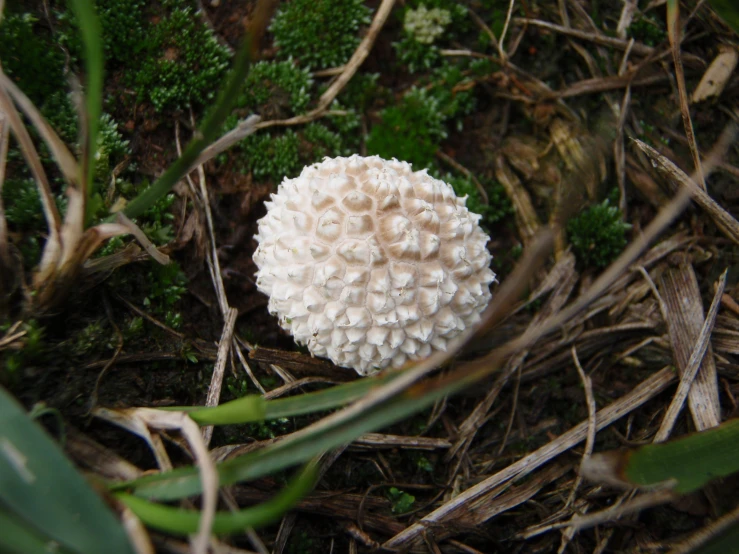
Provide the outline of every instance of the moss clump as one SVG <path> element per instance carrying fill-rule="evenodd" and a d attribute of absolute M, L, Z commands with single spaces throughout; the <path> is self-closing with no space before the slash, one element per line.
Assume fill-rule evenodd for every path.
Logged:
<path fill-rule="evenodd" d="M 421 4 L 415 9 L 408 9 L 405 14 L 403 26 L 405 33 L 419 43 L 429 45 L 434 43 L 436 39 L 443 35 L 448 24 L 451 23 L 451 13 L 447 10 L 437 7 L 427 8 L 425 4 Z"/>
<path fill-rule="evenodd" d="M 642 15 L 635 20 L 628 28 L 628 35 L 638 41 L 650 46 L 657 46 L 667 40 L 666 28 L 661 23 Z"/>
<path fill-rule="evenodd" d="M 333 132 L 325 126 L 319 123 L 311 123 L 305 127 L 302 133 L 305 143 L 301 156 L 302 160 L 307 164 L 321 161 L 325 156 L 334 157 L 342 154 L 342 141 L 340 135 Z"/>
<path fill-rule="evenodd" d="M 312 77 L 308 71 L 297 67 L 291 59 L 284 61 L 261 61 L 255 64 L 251 69 L 244 84 L 244 90 L 237 101 L 237 107 L 243 109 L 247 108 L 257 112 L 265 118 L 282 118 L 301 113 L 305 110 L 310 100 L 310 88 L 312 84 Z"/>
<path fill-rule="evenodd" d="M 568 222 L 567 229 L 568 239 L 581 266 L 601 268 L 606 266 L 618 256 L 627 244 L 626 232 L 632 226 L 622 221 L 620 210 L 605 200 L 604 202 L 587 208 Z"/>
<path fill-rule="evenodd" d="M 32 13 L 7 13 L 0 23 L 0 59 L 3 65 L 3 71 L 8 74 L 33 102 L 43 110 L 46 100 L 62 88 L 66 89 L 67 85 L 63 71 L 65 61 L 63 52 L 51 43 L 48 32 Z"/>
<path fill-rule="evenodd" d="M 461 197 L 468 196 L 466 205 L 469 210 L 482 216 L 482 223 L 484 227 L 489 227 L 496 223 L 513 214 L 513 206 L 502 185 L 496 182 L 481 182 L 488 196 L 488 204 L 484 203 L 477 185 L 467 176 L 455 176 L 448 173 L 437 177 L 451 185 L 457 195 Z"/>
<path fill-rule="evenodd" d="M 268 132 L 252 134 L 241 142 L 241 146 L 247 165 L 246 169 L 252 172 L 254 178 L 261 180 L 269 179 L 275 182 L 281 181 L 283 177 L 292 177 L 296 175 L 300 165 L 299 156 L 299 148 L 300 142 L 296 133 L 289 128 L 283 133 L 276 135 Z"/>
<path fill-rule="evenodd" d="M 145 0 L 96 0 L 95 7 L 99 18 L 101 31 L 101 38 L 107 64 L 112 63 L 128 63 L 141 49 L 146 39 L 147 26 L 144 11 L 146 4 Z M 83 47 L 74 12 L 69 8 L 59 13 L 58 18 L 59 29 L 58 40 L 67 50 L 75 61 L 81 60 Z"/>
<path fill-rule="evenodd" d="M 3 183 L 2 197 L 5 208 L 5 216 L 9 224 L 16 229 L 41 229 L 43 222 L 43 213 L 41 207 L 41 201 L 35 181 L 30 178 L 25 179 L 8 179 Z"/>
<path fill-rule="evenodd" d="M 186 291 L 187 278 L 178 265 L 171 261 L 168 265 L 153 264 L 147 275 L 146 281 L 150 285 L 143 303 L 149 310 L 157 316 L 162 317 L 165 324 L 175 329 L 180 327 L 183 321 L 181 313 L 177 310 L 177 306 L 182 296 Z"/>
<path fill-rule="evenodd" d="M 475 106 L 475 98 L 472 91 L 474 82 L 463 73 L 463 67 L 446 63 L 432 72 L 429 94 L 435 98 L 440 107 L 442 116 L 447 120 L 471 113 Z M 457 118 L 455 126 L 457 130 L 462 130 L 462 120 Z"/>
<path fill-rule="evenodd" d="M 301 65 L 317 68 L 324 68 L 342 65 L 350 58 L 360 41 L 358 34 L 360 27 L 369 23 L 371 10 L 360 0 L 293 0 L 286 4 L 283 4 L 276 14 L 270 28 L 282 58 L 292 57 L 298 59 Z"/>
<path fill-rule="evenodd" d="M 413 88 L 404 96 L 399 104 L 385 109 L 381 113 L 381 122 L 373 127 L 367 141 L 368 152 L 387 159 L 395 158 L 425 167 L 430 166 L 440 141 L 446 137 L 442 107 L 437 99 L 429 94 L 426 90 Z"/>
<path fill-rule="evenodd" d="M 204 105 L 213 99 L 228 66 L 230 55 L 226 48 L 219 44 L 211 30 L 204 25 L 190 6 L 182 6 L 183 2 L 169 1 L 164 4 L 172 10 L 149 30 L 147 39 L 144 45 L 144 59 L 135 78 L 136 89 L 140 100 L 149 100 L 156 110 L 181 109 L 193 104 Z"/>

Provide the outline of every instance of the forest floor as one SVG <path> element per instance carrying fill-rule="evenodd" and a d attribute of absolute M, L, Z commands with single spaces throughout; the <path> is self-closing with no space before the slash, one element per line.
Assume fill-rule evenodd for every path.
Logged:
<path fill-rule="evenodd" d="M 265 551 L 304 554 L 409 549 L 414 552 L 666 552 L 736 507 L 739 485 L 736 474 L 680 497 L 633 491 L 581 478 L 580 466 L 592 453 L 643 446 L 662 433 L 673 439 L 737 416 L 739 385 L 739 150 L 736 140 L 718 161 L 710 156 L 725 131 L 739 116 L 739 77 L 715 74 L 706 100 L 691 98 L 713 60 L 723 52 L 737 60 L 737 35 L 704 3 L 681 3 L 681 71 L 676 72 L 664 3 L 547 1 L 509 2 L 466 2 L 427 66 L 411 72 L 393 45 L 403 39 L 403 14 L 418 2 L 398 2 L 371 41 L 359 44 L 369 52 L 333 105 L 314 112 L 323 93 L 348 66 L 314 70 L 306 109 L 297 114 L 277 93 L 258 108 L 274 139 L 295 128 L 300 167 L 334 150 L 312 143 L 305 127 L 320 121 L 342 141 L 334 152 L 384 153 L 393 149 L 376 129 L 395 124 L 399 140 L 422 142 L 430 137 L 430 155 L 414 146 L 409 155 L 452 178 L 482 208 L 499 289 L 548 225 L 565 221 L 607 201 L 617 221 L 605 217 L 555 231 L 552 253 L 528 269 L 524 294 L 493 329 L 477 336 L 444 372 L 509 342 L 596 290 L 594 301 L 533 344 L 508 357 L 499 370 L 475 385 L 393 425 L 362 436 L 323 462 L 319 484 L 278 523 L 224 540 L 237 552 Z M 3 331 L 23 333 L 11 342 L 0 342 L 4 383 L 27 408 L 43 403 L 63 416 L 68 454 L 83 468 L 101 473 L 115 460 L 124 460 L 141 473 L 157 470 L 157 460 L 142 439 L 91 414 L 94 408 L 202 406 L 215 387 L 219 403 L 264 390 L 268 398 L 297 395 L 359 378 L 353 372 L 312 357 L 281 329 L 254 281 L 255 226 L 279 180 L 241 161 L 242 152 L 234 148 L 214 158 L 177 185 L 169 201 L 142 220 L 163 237 L 155 244 L 177 263 L 170 270 L 140 255 L 129 265 L 82 281 L 52 315 L 23 319 L 18 310 Z M 159 110 L 129 90 L 130 66 L 112 64 L 106 78 L 106 106 L 130 149 L 120 168 L 133 183 L 154 180 L 177 155 L 177 141 L 185 142 L 204 106 Z M 225 458 L 268 445 L 320 419 L 321 413 L 257 423 L 216 427 L 210 445 Z M 226 1 L 205 3 L 204 11 L 191 16 L 210 28 L 225 49 L 235 49 L 254 13 L 255 2 Z M 710 344 L 685 408 L 671 428 L 663 420 L 718 289 L 721 303 L 710 329 Z M 700 188 L 694 201 L 633 258 L 614 262 L 619 276 L 604 283 L 599 278 L 628 242 L 641 240 L 681 190 L 680 175 L 691 175 Z M 241 507 L 270 498 L 285 480 L 281 473 L 230 487 L 231 498 Z M 162 433 L 173 465 L 193 463 L 177 435 Z M 187 542 L 152 531 L 158 551 L 188 552 Z M 400 110 L 413 87 L 427 92 L 417 114 Z M 259 59 L 278 59 L 279 51 L 268 31 L 261 39 Z M 330 111 L 353 110 L 357 124 L 346 131 Z M 37 227 L 19 227 L 11 238 L 22 243 Z M 435 123 L 428 110 L 447 110 L 446 103 L 458 103 Z M 226 364 L 218 348 L 226 338 L 233 345 Z M 43 7 L 28 1 L 45 30 Z M 389 2 L 369 1 L 373 17 Z M 99 459 L 89 459 L 88 445 L 96 445 Z M 55 419 L 41 418 L 54 433 Z M 10 156 L 9 175 L 20 162 Z M 364 24 L 358 38 L 366 38 L 370 25 Z M 212 375 L 225 370 L 222 386 Z M 565 524 L 580 517 L 579 529 Z M 211 270 L 217 260 L 221 279 Z"/>

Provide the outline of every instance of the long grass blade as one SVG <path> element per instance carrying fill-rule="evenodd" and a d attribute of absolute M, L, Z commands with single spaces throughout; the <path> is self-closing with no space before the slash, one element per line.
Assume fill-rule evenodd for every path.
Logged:
<path fill-rule="evenodd" d="M 23 409 L 4 389 L 0 388 L 0 506 L 9 511 L 16 517 L 33 526 L 39 533 L 55 543 L 76 552 L 101 552 L 121 554 L 131 554 L 132 550 L 125 533 L 120 524 L 99 496 L 92 489 L 46 433 L 30 419 Z"/>
<path fill-rule="evenodd" d="M 86 75 L 85 104 L 85 116 L 82 121 L 84 142 L 82 148 L 81 179 L 82 192 L 88 196 L 94 192 L 94 158 L 97 146 L 97 138 L 102 107 L 102 96 L 104 73 L 103 45 L 101 39 L 102 31 L 93 0 L 70 0 L 70 4 L 78 23 L 84 49 L 84 58 Z"/>
<path fill-rule="evenodd" d="M 9 553 L 21 552 L 25 554 L 47 554 L 52 551 L 58 554 L 76 554 L 75 552 L 55 544 L 55 542 L 42 534 L 31 525 L 5 511 L 0 508 L 0 529 L 2 529 L 2 533 L 0 533 L 0 552 L 11 552 Z"/>
<path fill-rule="evenodd" d="M 260 395 L 251 395 L 209 408 L 166 408 L 169 410 L 173 409 L 187 411 L 191 418 L 200 425 L 224 425 L 255 422 L 320 412 L 346 405 L 360 398 L 371 389 L 389 381 L 399 374 L 391 373 L 386 375 L 371 377 L 331 387 L 327 389 L 302 395 L 266 401 Z"/>
<path fill-rule="evenodd" d="M 271 500 L 256 506 L 233 512 L 224 512 L 216 513 L 211 530 L 217 534 L 226 534 L 240 532 L 247 528 L 259 527 L 276 521 L 314 486 L 318 472 L 317 463 L 310 463 L 290 484 Z M 197 531 L 201 513 L 193 510 L 187 510 L 156 504 L 130 494 L 118 493 L 117 497 L 133 511 L 146 525 L 159 530 L 179 534 L 190 534 Z"/>

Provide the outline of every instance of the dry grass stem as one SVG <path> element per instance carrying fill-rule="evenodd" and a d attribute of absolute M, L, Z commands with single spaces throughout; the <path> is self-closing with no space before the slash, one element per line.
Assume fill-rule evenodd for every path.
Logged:
<path fill-rule="evenodd" d="M 205 406 L 210 407 L 217 406 L 219 403 L 226 365 L 228 359 L 232 344 L 236 318 L 238 314 L 236 309 L 232 308 L 228 308 L 226 315 L 221 337 L 218 348 L 218 353 L 207 395 Z M 213 425 L 203 427 L 202 431 L 204 444 L 209 445 L 213 431 Z"/>
<path fill-rule="evenodd" d="M 539 229 L 541 225 L 529 194 L 523 186 L 520 180 L 509 166 L 503 155 L 501 154 L 496 157 L 496 166 L 495 171 L 497 179 L 505 189 L 507 195 L 513 204 L 515 217 L 519 233 L 524 245 L 528 245 Z"/>
<path fill-rule="evenodd" d="M 674 355 L 681 377 L 689 370 L 689 362 L 695 345 L 702 347 L 699 341 L 704 323 L 704 312 L 696 275 L 691 264 L 683 263 L 677 268 L 666 271 L 660 279 L 661 294 L 664 299 L 667 312 L 666 322 Z M 700 369 L 691 386 L 688 399 L 693 421 L 699 431 L 716 426 L 721 422 L 717 374 L 711 343 L 705 345 L 705 357 L 700 356 Z M 706 332 L 711 332 L 708 325 Z"/>
<path fill-rule="evenodd" d="M 568 36 L 592 42 L 598 44 L 624 50 L 629 47 L 629 41 L 624 39 L 610 37 L 600 33 L 588 32 L 551 23 L 546 21 L 526 18 L 514 18 L 513 21 L 518 24 L 523 24 L 535 26 Z M 637 42 L 632 48 L 635 54 L 646 56 L 651 56 L 655 54 L 655 49 Z"/>
<path fill-rule="evenodd" d="M 149 534 L 146 528 L 138 517 L 126 506 L 121 502 L 116 502 L 120 515 L 121 520 L 123 527 L 136 554 L 155 554 L 155 549 L 153 545 Z"/>
<path fill-rule="evenodd" d="M 566 524 L 573 527 L 578 531 L 592 527 L 603 523 L 616 521 L 622 517 L 631 514 L 640 512 L 648 508 L 664 504 L 675 500 L 676 494 L 669 490 L 657 490 L 646 493 L 602 511 L 574 518 Z"/>
<path fill-rule="evenodd" d="M 597 408 L 592 388 L 592 381 L 589 376 L 585 373 L 578 358 L 576 349 L 573 345 L 571 349 L 572 358 L 583 386 L 588 412 L 588 427 L 585 446 L 580 467 L 581 468 L 586 461 L 592 454 L 595 440 L 596 428 L 596 414 Z M 582 471 L 580 469 L 574 483 L 569 497 L 565 505 L 565 509 L 572 505 L 575 499 L 576 494 L 582 479 Z"/>
<path fill-rule="evenodd" d="M 441 506 L 383 544 L 385 548 L 400 548 L 409 546 L 428 528 L 438 528 L 468 512 L 471 508 L 489 505 L 491 495 L 498 496 L 494 493 L 501 486 L 512 480 L 522 478 L 587 438 L 589 421 L 584 421 L 549 443 L 472 487 L 466 490 L 450 501 Z M 598 431 L 631 412 L 661 392 L 674 381 L 675 375 L 668 369 L 663 369 L 638 385 L 628 394 L 596 413 L 596 418 Z"/>
<path fill-rule="evenodd" d="M 672 180 L 690 191 L 696 203 L 704 209 L 728 238 L 739 245 L 739 222 L 703 190 L 675 164 L 648 145 L 642 141 L 636 138 L 632 139 L 639 148 L 645 152 L 655 166 Z M 729 144 L 736 133 L 736 125 L 731 121 L 717 145 L 723 142 Z M 704 161 L 703 166 L 703 173 L 706 178 L 709 172 Z"/>
<path fill-rule="evenodd" d="M 710 523 L 698 531 L 669 550 L 668 554 L 687 554 L 695 551 L 715 537 L 735 526 L 739 523 L 739 506 L 718 519 Z"/>
<path fill-rule="evenodd" d="M 686 398 L 691 390 L 700 368 L 715 370 L 715 365 L 709 364 L 702 364 L 706 354 L 711 355 L 708 351 L 710 339 L 726 283 L 728 268 L 721 276 L 716 286 L 716 292 L 689 359 L 682 372 L 679 384 L 672 401 L 655 437 L 653 442 L 664 442 L 669 436 Z M 707 379 L 709 392 L 693 403 L 696 408 L 701 405 L 703 413 L 699 418 L 702 425 L 708 425 L 714 421 L 717 426 L 720 422 L 720 408 L 716 375 L 708 375 Z M 707 428 L 698 426 L 698 421 L 695 425 L 700 429 Z"/>
<path fill-rule="evenodd" d="M 67 182 L 75 187 L 79 185 L 80 170 L 78 163 L 65 144 L 31 101 L 5 73 L 0 70 L 0 86 L 6 90 L 37 130 L 48 147 L 53 157 Z"/>
<path fill-rule="evenodd" d="M 624 0 L 622 9 L 616 29 L 616 35 L 622 39 L 626 39 L 627 31 L 633 20 L 635 14 L 638 8 L 638 0 Z"/>
<path fill-rule="evenodd" d="M 505 40 L 509 27 L 515 3 L 515 0 L 510 0 L 504 24 L 499 41 L 497 41 L 498 53 L 504 65 L 507 62 L 508 56 L 506 53 L 504 46 Z"/>
<path fill-rule="evenodd" d="M 118 481 L 129 481 L 140 477 L 144 474 L 143 470 L 121 457 L 110 449 L 95 441 L 87 435 L 72 427 L 68 427 L 66 435 L 65 451 L 81 465 L 88 468 L 107 479 Z"/>
<path fill-rule="evenodd" d="M 470 171 L 450 156 L 446 154 L 441 150 L 437 150 L 435 154 L 437 157 L 473 181 L 480 196 L 482 201 L 485 205 L 489 205 L 489 200 L 487 192 L 482 184 L 471 171 Z"/>
<path fill-rule="evenodd" d="M 40 264 L 40 272 L 45 272 L 55 265 L 62 254 L 61 235 L 61 219 L 52 195 L 48 179 L 42 165 L 38 154 L 30 136 L 5 89 L 0 86 L 0 113 L 3 113 L 17 141 L 26 162 L 37 184 L 42 205 L 48 228 L 48 236 Z"/>
<path fill-rule="evenodd" d="M 122 212 L 117 212 L 116 218 L 120 227 L 118 230 L 121 234 L 132 234 L 151 258 L 161 265 L 167 265 L 170 261 L 170 257 L 158 250 L 156 247 L 148 238 L 142 230 Z"/>
<path fill-rule="evenodd" d="M 667 32 L 672 54 L 679 97 L 679 102 L 684 129 L 693 159 L 695 171 L 695 180 L 702 190 L 707 190 L 702 169 L 701 159 L 690 115 L 689 98 L 686 85 L 680 45 L 682 41 L 679 11 L 679 2 L 675 0 L 668 0 L 667 5 Z"/>

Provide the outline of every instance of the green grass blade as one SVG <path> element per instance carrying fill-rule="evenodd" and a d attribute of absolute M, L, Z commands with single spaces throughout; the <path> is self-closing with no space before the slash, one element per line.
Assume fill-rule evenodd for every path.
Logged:
<path fill-rule="evenodd" d="M 426 408 L 445 395 L 458 391 L 469 383 L 460 381 L 448 383 L 445 387 L 433 388 L 421 396 L 408 391 L 374 407 L 369 411 L 313 434 L 306 433 L 284 439 L 260 450 L 229 460 L 218 466 L 220 485 L 226 485 L 258 478 L 308 460 L 319 454 L 348 443 L 365 433 L 386 427 Z M 127 483 L 117 485 L 113 487 L 131 489 L 136 495 L 161 500 L 172 500 L 201 493 L 201 485 L 196 468 L 182 468 L 163 474 L 149 476 Z"/>
<path fill-rule="evenodd" d="M 626 454 L 623 470 L 624 477 L 630 482 L 642 486 L 649 486 L 675 479 L 676 484 L 674 490 L 680 493 L 688 493 L 701 488 L 712 479 L 739 472 L 739 419 L 733 419 L 717 427 L 665 443 L 647 445 Z"/>
<path fill-rule="evenodd" d="M 739 6 L 735 0 L 709 0 L 709 3 L 718 15 L 739 35 Z"/>
<path fill-rule="evenodd" d="M 23 408 L 0 386 L 0 504 L 15 517 L 31 524 L 43 536 L 74 552 L 91 553 L 131 554 L 132 550 L 122 526 L 102 500 L 90 487 L 50 437 L 27 416 Z"/>
<path fill-rule="evenodd" d="M 249 69 L 251 58 L 251 37 L 247 34 L 238 53 L 232 69 L 227 77 L 214 106 L 209 112 L 202 124 L 182 154 L 165 172 L 161 177 L 129 203 L 123 211 L 127 217 L 136 217 L 153 205 L 156 201 L 169 192 L 174 185 L 180 180 L 191 167 L 203 149 L 216 140 L 226 118 L 230 114 Z"/>
<path fill-rule="evenodd" d="M 241 398 L 211 408 L 176 408 L 187 412 L 194 421 L 201 425 L 219 425 L 248 423 L 320 412 L 343 406 L 358 399 L 372 388 L 388 382 L 398 374 L 393 373 L 378 377 L 371 377 L 331 387 L 324 390 L 274 400 L 266 401 L 260 396 L 252 395 Z"/>
<path fill-rule="evenodd" d="M 70 4 L 78 23 L 84 49 L 84 56 L 86 76 L 85 101 L 86 121 L 86 143 L 83 147 L 82 171 L 85 177 L 80 181 L 87 184 L 87 191 L 88 197 L 94 193 L 94 184 L 95 154 L 97 150 L 97 138 L 102 108 L 102 95 L 104 76 L 104 51 L 101 38 L 102 32 L 100 22 L 97 16 L 93 0 L 70 0 Z"/>
<path fill-rule="evenodd" d="M 9 553 L 38 554 L 48 554 L 52 552 L 59 554 L 76 554 L 74 551 L 58 546 L 56 542 L 41 534 L 30 525 L 15 517 L 11 514 L 0 509 L 0 529 L 2 529 L 2 533 L 0 533 L 0 552 Z"/>
<path fill-rule="evenodd" d="M 314 486 L 317 476 L 317 464 L 311 462 L 288 486 L 272 499 L 259 505 L 238 511 L 216 513 L 212 529 L 215 534 L 226 534 L 240 532 L 250 527 L 259 527 L 276 521 Z M 132 495 L 121 493 L 117 495 L 147 526 L 171 533 L 188 534 L 197 532 L 201 515 L 198 511 L 180 509 L 153 503 Z"/>

